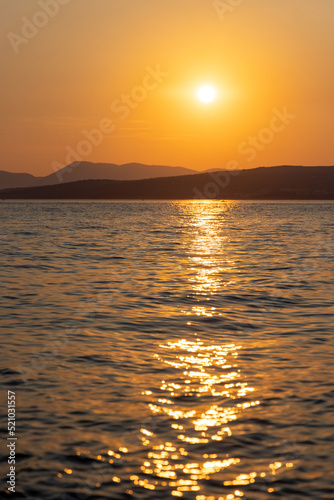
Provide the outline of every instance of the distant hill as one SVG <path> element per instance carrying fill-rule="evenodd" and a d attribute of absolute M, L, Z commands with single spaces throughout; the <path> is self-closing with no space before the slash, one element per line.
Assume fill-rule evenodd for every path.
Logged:
<path fill-rule="evenodd" d="M 8 188 L 23 187 L 27 187 L 36 185 L 36 180 L 37 178 L 30 174 L 24 173 L 15 173 L 4 171 L 0 171 L 0 189 Z"/>
<path fill-rule="evenodd" d="M 131 163 L 120 165 L 105 163 L 79 162 L 75 162 L 60 170 L 45 177 L 36 177 L 32 175 L 24 173 L 13 173 L 4 171 L 0 171 L 0 189 L 14 188 L 19 187 L 28 187 L 46 185 L 52 185 L 67 182 L 72 182 L 81 180 L 98 179 L 121 180 L 135 180 L 171 176 L 175 176 L 199 173 L 194 170 L 181 167 L 177 167 L 158 165 L 148 165 L 137 163 Z"/>
<path fill-rule="evenodd" d="M 48 186 L 44 186 L 0 191 L 0 198 L 5 199 L 149 199 L 240 199 L 291 199 L 302 200 L 306 199 L 334 200 L 334 167 L 319 167 L 280 166 L 276 167 L 261 167 L 253 169 L 237 171 L 232 175 L 228 172 L 223 171 L 182 176 L 125 181 L 115 180 L 87 180 Z"/>

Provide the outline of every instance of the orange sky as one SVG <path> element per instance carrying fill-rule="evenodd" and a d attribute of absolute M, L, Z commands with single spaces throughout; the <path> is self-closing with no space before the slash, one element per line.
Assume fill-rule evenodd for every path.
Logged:
<path fill-rule="evenodd" d="M 1 85 L 1 170 L 47 175 L 74 159 L 115 163 L 138 162 L 154 164 L 180 165 L 200 170 L 226 166 L 232 161 L 246 168 L 262 165 L 290 164 L 333 165 L 334 93 L 334 2 L 330 0 L 216 0 L 10 0 L 0 0 L 2 80 Z M 201 84 L 211 84 L 217 90 L 217 100 L 204 105 L 194 95 Z"/>

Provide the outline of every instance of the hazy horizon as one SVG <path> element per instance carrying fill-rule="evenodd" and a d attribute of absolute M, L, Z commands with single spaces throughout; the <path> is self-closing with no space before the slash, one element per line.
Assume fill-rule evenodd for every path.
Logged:
<path fill-rule="evenodd" d="M 197 171 L 194 173 L 205 173 L 215 169 L 214 167 L 212 168 L 197 169 L 189 167 L 185 167 L 182 165 L 167 165 L 162 163 L 150 164 L 146 164 L 139 162 L 134 161 L 121 164 L 116 164 L 112 162 L 104 161 L 98 162 L 94 162 L 86 160 L 83 160 L 82 163 L 89 163 L 103 165 L 112 165 L 118 167 L 124 167 L 128 165 L 140 165 L 144 167 L 169 167 L 177 169 L 178 168 L 184 168 L 189 170 L 189 171 L 193 170 Z M 248 170 L 266 167 L 264 168 L 287 167 L 319 167 L 319 168 L 328 166 L 329 167 L 334 167 L 334 160 L 332 164 L 324 165 L 299 165 L 295 164 L 273 165 L 254 165 L 250 166 L 244 163 L 239 170 Z M 11 171 L 1 168 L 0 167 L 0 171 L 17 174 L 27 174 L 32 175 L 36 177 L 47 177 L 53 174 L 58 171 L 52 170 L 44 176 L 44 174 L 38 175 L 32 171 Z M 225 168 L 222 165 L 221 170 L 233 171 L 231 169 Z M 62 168 L 65 169 L 72 164 L 67 164 Z M 75 167 L 80 166 L 80 161 L 78 165 L 74 165 Z M 216 166 L 216 170 L 220 169 Z"/>

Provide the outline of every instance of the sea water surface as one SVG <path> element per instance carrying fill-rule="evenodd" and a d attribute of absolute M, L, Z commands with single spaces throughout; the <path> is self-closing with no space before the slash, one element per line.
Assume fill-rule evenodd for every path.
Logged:
<path fill-rule="evenodd" d="M 334 499 L 334 415 L 333 257 L 334 203 L 307 202 L 221 202 L 197 201 L 189 202 L 0 202 L 3 295 L 1 342 L 2 429 L 6 440 L 6 407 L 7 389 L 16 392 L 16 493 L 11 497 L 35 500 L 107 499 L 262 500 L 272 499 Z M 6 496 L 7 451 L 2 459 L 2 499 Z"/>

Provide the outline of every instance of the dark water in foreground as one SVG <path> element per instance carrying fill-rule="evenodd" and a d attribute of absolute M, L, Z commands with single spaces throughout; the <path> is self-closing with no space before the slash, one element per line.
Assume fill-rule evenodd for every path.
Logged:
<path fill-rule="evenodd" d="M 5 402 L 7 389 L 17 392 L 17 493 L 11 498 L 46 499 L 168 499 L 177 498 L 202 500 L 265 499 L 334 499 L 334 413 L 333 256 L 334 203 L 119 202 L 115 203 L 22 202 L 0 204 L 4 319 L 1 340 L 2 418 L 6 413 Z M 7 456 L 2 461 L 3 478 L 8 471 Z M 9 498 L 2 483 L 1 498 Z"/>

